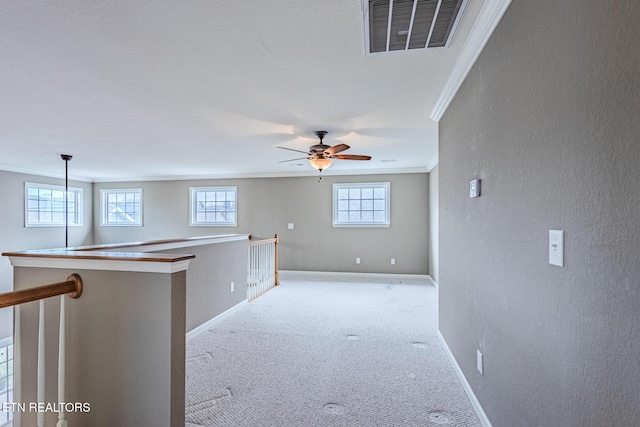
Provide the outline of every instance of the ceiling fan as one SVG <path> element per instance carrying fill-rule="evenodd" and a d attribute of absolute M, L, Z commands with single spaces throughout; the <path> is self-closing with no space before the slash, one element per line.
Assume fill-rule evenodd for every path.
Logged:
<path fill-rule="evenodd" d="M 343 154 L 338 154 L 350 148 L 350 146 L 342 143 L 334 146 L 330 146 L 323 143 L 323 139 L 328 132 L 323 130 L 315 131 L 315 135 L 321 140 L 319 144 L 313 145 L 309 148 L 309 152 L 283 147 L 276 147 L 283 149 L 303 153 L 308 155 L 308 157 L 285 160 L 280 162 L 280 163 L 304 159 L 308 160 L 312 167 L 320 171 L 324 170 L 331 166 L 333 160 L 370 160 L 372 156 Z"/>

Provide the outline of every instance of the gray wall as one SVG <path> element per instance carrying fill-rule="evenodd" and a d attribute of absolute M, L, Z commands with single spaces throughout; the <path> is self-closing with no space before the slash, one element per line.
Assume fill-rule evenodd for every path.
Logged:
<path fill-rule="evenodd" d="M 61 247 L 65 246 L 65 227 L 32 227 L 28 228 L 24 226 L 24 183 L 29 182 L 59 185 L 64 185 L 64 179 L 53 178 L 10 172 L 0 170 L 0 191 L 4 205 L 0 212 L 0 252 Z M 69 181 L 70 186 L 83 188 L 84 206 L 84 225 L 80 227 L 69 227 L 69 240 L 71 246 L 90 244 L 92 237 L 92 183 Z M 13 289 L 13 270 L 7 257 L 0 257 L 0 293 L 8 292 Z M 8 308 L 0 310 L 0 339 L 12 335 L 12 310 Z M 61 160 L 61 168 L 64 166 Z"/>
<path fill-rule="evenodd" d="M 439 168 L 437 164 L 429 173 L 429 251 L 429 274 L 434 281 L 438 284 L 439 274 L 439 242 L 438 244 L 439 236 Z"/>
<path fill-rule="evenodd" d="M 277 233 L 280 237 L 279 266 L 285 270 L 421 274 L 428 274 L 428 208 L 429 176 L 425 174 L 409 174 L 325 177 L 319 183 L 316 177 L 235 179 L 219 180 L 95 183 L 94 188 L 94 240 L 95 244 L 232 233 L 248 233 L 261 238 L 270 237 Z M 332 223 L 332 183 L 337 182 L 368 182 L 391 181 L 391 226 L 387 228 L 333 228 Z M 238 227 L 189 227 L 189 186 L 236 185 L 238 189 Z M 105 188 L 143 188 L 144 216 L 143 227 L 100 227 L 100 190 Z M 287 230 L 287 223 L 295 223 L 295 229 Z M 361 257 L 361 264 L 356 266 L 355 257 Z M 396 258 L 396 265 L 391 265 L 390 258 Z"/>
<path fill-rule="evenodd" d="M 159 252 L 171 254 L 182 253 L 194 254 L 196 258 L 191 260 L 187 273 L 187 283 L 186 296 L 187 304 L 186 331 L 189 332 L 247 299 L 247 239 L 237 241 L 173 249 Z M 234 291 L 231 293 L 231 282 L 234 282 Z"/>
<path fill-rule="evenodd" d="M 637 322 L 640 311 L 640 78 L 640 8 L 637 1 L 540 1 L 514 0 L 440 123 L 439 169 L 440 193 L 440 330 L 494 426 L 584 426 L 637 425 L 640 418 L 640 329 Z M 548 265 L 548 229 L 565 230 L 565 267 Z M 476 200 L 468 197 L 469 181 L 475 177 L 482 179 L 482 196 Z M 477 348 L 486 356 L 484 377 L 475 370 Z"/>
<path fill-rule="evenodd" d="M 66 343 L 66 402 L 90 403 L 90 412 L 77 412 L 66 414 L 70 425 L 103 426 L 184 426 L 185 378 L 185 343 L 186 275 L 184 271 L 168 274 L 113 271 L 52 269 L 19 267 L 15 269 L 16 289 L 25 289 L 53 281 L 63 281 L 70 273 L 79 273 L 84 281 L 83 293 L 79 299 L 65 298 L 67 334 Z M 22 402 L 37 402 L 36 384 L 38 312 L 39 303 L 33 302 L 21 305 L 21 326 Z M 46 348 L 55 355 L 58 343 L 59 297 L 45 300 L 46 326 Z M 46 391 L 45 402 L 57 402 L 57 356 L 46 358 Z M 22 425 L 36 425 L 36 412 L 21 413 Z M 46 415 L 47 425 L 55 425 L 57 414 L 49 411 Z"/>

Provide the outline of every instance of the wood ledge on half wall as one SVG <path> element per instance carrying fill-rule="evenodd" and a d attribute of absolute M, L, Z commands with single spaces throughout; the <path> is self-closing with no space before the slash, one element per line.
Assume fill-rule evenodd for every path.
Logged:
<path fill-rule="evenodd" d="M 25 263 L 16 260 L 28 258 L 37 263 L 37 260 L 48 261 L 41 267 L 52 267 L 53 260 L 104 261 L 161 263 L 179 263 L 183 264 L 196 257 L 192 254 L 182 254 L 152 253 L 154 251 L 178 249 L 193 246 L 198 246 L 236 241 L 249 240 L 249 234 L 229 234 L 213 236 L 202 236 L 186 238 L 157 240 L 144 242 L 133 242 L 64 248 L 44 249 L 9 252 L 2 253 L 3 256 L 9 257 L 13 266 L 21 266 Z M 97 263 L 94 268 L 100 269 Z"/>

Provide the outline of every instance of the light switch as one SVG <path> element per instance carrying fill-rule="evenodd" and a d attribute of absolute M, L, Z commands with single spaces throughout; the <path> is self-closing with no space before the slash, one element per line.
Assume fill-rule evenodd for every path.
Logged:
<path fill-rule="evenodd" d="M 294 230 L 294 223 L 288 223 L 288 229 L 292 230 L 293 228 Z"/>
<path fill-rule="evenodd" d="M 564 255 L 564 230 L 549 230 L 549 264 L 558 266 L 563 267 L 564 259 L 563 255 Z"/>
<path fill-rule="evenodd" d="M 480 182 L 481 182 L 478 178 L 474 180 L 470 181 L 470 197 L 472 198 L 476 198 L 480 196 Z"/>

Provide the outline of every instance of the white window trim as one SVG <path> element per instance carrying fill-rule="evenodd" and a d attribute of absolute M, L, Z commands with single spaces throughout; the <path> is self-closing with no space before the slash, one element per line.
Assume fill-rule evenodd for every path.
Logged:
<path fill-rule="evenodd" d="M 333 227 L 390 227 L 390 182 L 362 182 L 358 183 L 333 183 L 333 194 L 332 198 L 333 202 Z M 362 187 L 383 187 L 386 189 L 385 208 L 387 221 L 383 223 L 344 223 L 338 222 L 338 189 L 359 188 Z"/>
<path fill-rule="evenodd" d="M 190 226 L 200 227 L 198 226 L 213 227 L 237 227 L 238 217 L 238 195 L 237 186 L 212 186 L 208 187 L 189 187 L 190 199 Z M 235 205 L 236 206 L 234 219 L 234 223 L 206 222 L 197 222 L 196 220 L 195 197 L 195 193 L 199 191 L 234 191 L 236 196 Z"/>
<path fill-rule="evenodd" d="M 123 188 L 119 189 L 100 189 L 100 202 L 101 222 L 101 226 L 112 227 L 117 227 L 121 226 L 126 227 L 139 227 L 143 226 L 144 208 L 143 192 L 142 188 Z M 126 223 L 108 222 L 107 217 L 107 206 L 106 199 L 107 195 L 114 193 L 140 193 L 140 221 Z"/>
<path fill-rule="evenodd" d="M 52 223 L 30 223 L 28 219 L 29 210 L 28 209 L 28 189 L 31 187 L 61 191 L 65 192 L 65 186 L 30 182 L 24 182 L 24 223 L 25 227 L 65 227 L 65 221 Z M 68 187 L 68 192 L 77 194 L 76 203 L 76 221 L 67 223 L 70 227 L 83 226 L 83 189 L 78 187 Z"/>
<path fill-rule="evenodd" d="M 7 364 L 7 376 L 6 376 L 8 388 L 7 389 L 8 392 L 6 401 L 0 399 L 0 408 L 2 408 L 2 404 L 12 403 L 10 399 L 13 394 L 15 389 L 15 349 L 11 358 L 9 358 L 9 347 L 12 347 L 14 345 L 12 336 L 5 338 L 0 340 L 0 348 L 6 348 L 7 350 L 6 360 Z M 6 422 L 0 419 L 0 426 L 7 426 L 11 425 L 13 418 L 11 411 L 3 412 L 0 409 L 0 416 L 8 420 Z M 12 368 L 13 369 L 9 370 L 9 361 L 13 361 Z M 9 378 L 13 378 L 11 382 L 9 382 Z M 15 395 L 14 398 L 15 401 Z"/>

